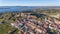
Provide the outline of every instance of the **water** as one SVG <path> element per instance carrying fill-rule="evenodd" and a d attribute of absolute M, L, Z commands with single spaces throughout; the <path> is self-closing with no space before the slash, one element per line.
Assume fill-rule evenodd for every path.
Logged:
<path fill-rule="evenodd" d="M 39 9 L 43 9 L 54 8 L 60 8 L 60 6 L 0 6 L 0 12 L 9 12 L 20 11 L 28 11 L 26 10 L 30 11 L 34 9 L 41 8 Z"/>

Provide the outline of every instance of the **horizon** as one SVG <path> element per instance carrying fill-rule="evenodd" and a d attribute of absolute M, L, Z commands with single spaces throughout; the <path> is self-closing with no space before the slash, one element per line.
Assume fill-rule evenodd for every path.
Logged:
<path fill-rule="evenodd" d="M 60 0 L 0 0 L 0 6 L 60 6 Z"/>
<path fill-rule="evenodd" d="M 41 6 L 44 7 L 60 7 L 60 6 Z M 32 7 L 42 7 L 40 6 L 30 6 Z M 16 7 L 20 7 L 20 6 L 16 6 Z M 23 6 L 21 6 L 21 7 L 25 7 Z M 25 6 L 27 7 L 29 7 L 29 6 Z M 1 7 L 1 6 L 0 5 L 0 7 Z M 7 7 L 8 7 L 8 6 L 7 5 Z"/>

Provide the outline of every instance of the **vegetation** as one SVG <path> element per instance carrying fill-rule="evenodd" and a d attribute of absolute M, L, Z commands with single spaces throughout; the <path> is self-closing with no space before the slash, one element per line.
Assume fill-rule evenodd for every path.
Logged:
<path fill-rule="evenodd" d="M 12 31 L 16 28 L 14 28 L 10 26 L 8 25 L 10 24 L 1 24 L 0 27 L 0 34 L 8 34 L 10 32 L 8 31 Z"/>
<path fill-rule="evenodd" d="M 44 10 L 36 9 L 35 12 L 40 13 L 44 13 L 50 15 L 55 15 L 60 13 L 60 9 L 48 9 Z"/>

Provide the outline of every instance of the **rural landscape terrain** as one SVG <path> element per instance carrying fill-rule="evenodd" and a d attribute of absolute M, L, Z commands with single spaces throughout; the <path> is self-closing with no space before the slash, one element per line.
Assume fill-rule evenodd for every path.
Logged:
<path fill-rule="evenodd" d="M 17 8 L 18 11 L 14 10 L 16 11 L 13 11 L 9 12 L 11 11 L 7 12 L 1 12 L 0 15 L 0 34 L 60 34 L 60 8 L 52 8 L 44 9 L 46 8 L 42 9 L 38 8 L 33 9 L 35 8 L 28 10 L 30 9 L 27 10 L 23 8 L 21 9 L 24 11 L 19 11 L 19 8 L 18 10 Z M 9 8 L 0 8 L 0 10 L 3 9 L 11 9 Z M 25 6 L 25 8 L 26 8 L 26 7 Z"/>

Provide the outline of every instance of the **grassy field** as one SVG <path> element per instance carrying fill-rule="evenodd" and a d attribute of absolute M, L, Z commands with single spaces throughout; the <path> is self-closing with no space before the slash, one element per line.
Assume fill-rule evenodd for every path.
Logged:
<path fill-rule="evenodd" d="M 0 24 L 0 34 L 8 34 L 9 31 L 12 31 L 16 29 L 10 26 L 8 25 L 10 24 Z M 14 33 L 14 34 L 18 32 L 17 31 L 15 32 Z"/>

